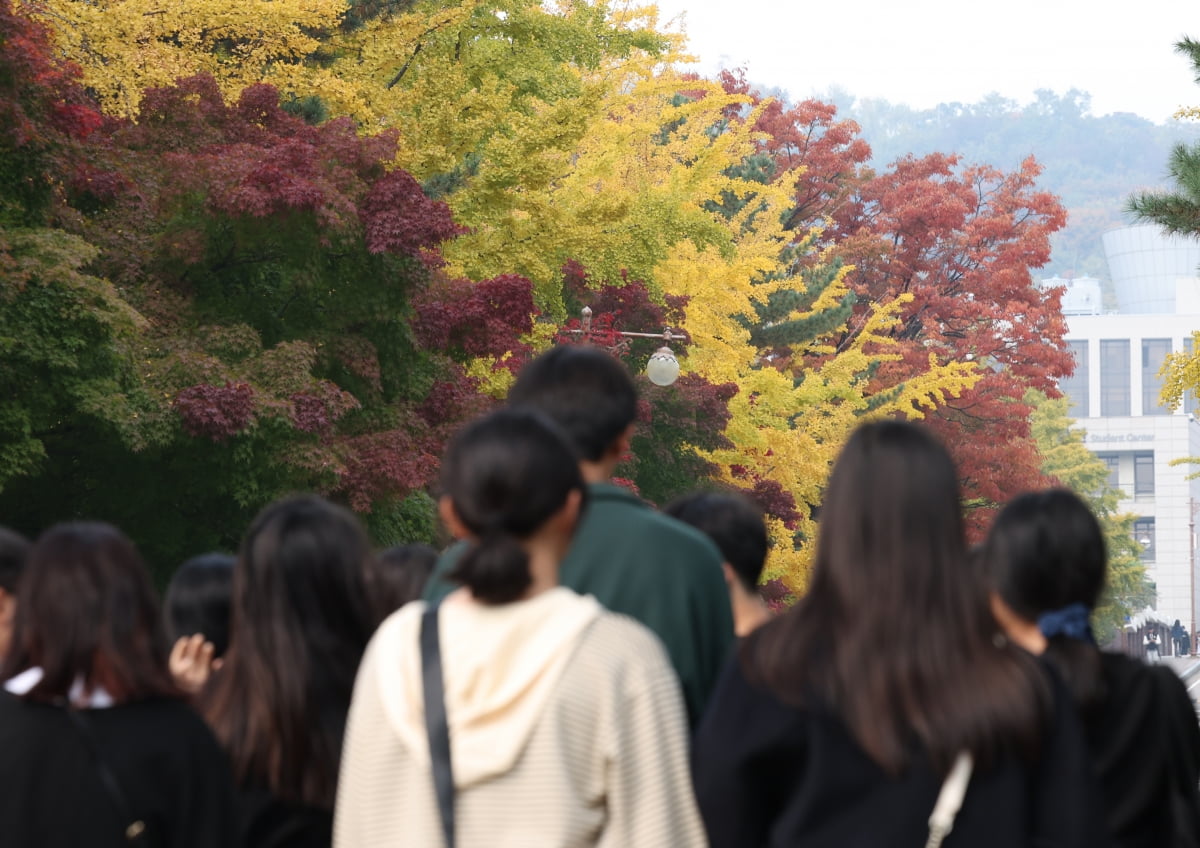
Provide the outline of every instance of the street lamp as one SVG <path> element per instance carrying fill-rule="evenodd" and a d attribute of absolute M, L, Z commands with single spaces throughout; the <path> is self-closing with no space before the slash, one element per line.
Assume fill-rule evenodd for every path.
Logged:
<path fill-rule="evenodd" d="M 687 336 L 673 333 L 672 328 L 666 326 L 661 333 L 650 333 L 615 331 L 609 331 L 614 335 L 629 338 L 643 338 L 662 339 L 664 344 L 651 355 L 648 361 L 645 373 L 653 384 L 663 387 L 672 385 L 680 375 L 680 364 L 668 344 L 672 341 L 686 340 Z M 585 341 L 590 340 L 592 333 L 591 322 L 593 313 L 590 307 L 585 306 L 581 312 L 581 329 L 569 331 L 581 335 Z"/>
<path fill-rule="evenodd" d="M 649 380 L 654 384 L 661 387 L 670 386 L 676 381 L 680 373 L 680 365 L 677 359 L 669 347 L 665 345 L 656 350 L 649 358 L 646 369 L 646 374 Z"/>

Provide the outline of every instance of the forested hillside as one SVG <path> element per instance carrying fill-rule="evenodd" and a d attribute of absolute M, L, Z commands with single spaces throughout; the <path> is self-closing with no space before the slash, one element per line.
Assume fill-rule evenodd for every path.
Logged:
<path fill-rule="evenodd" d="M 974 104 L 945 103 L 924 111 L 878 99 L 860 99 L 837 89 L 820 98 L 837 106 L 839 117 L 852 119 L 861 126 L 861 136 L 871 145 L 873 167 L 882 168 L 908 153 L 955 152 L 967 163 L 986 163 L 1007 171 L 1016 168 L 1026 157 L 1033 155 L 1044 168 L 1038 186 L 1059 196 L 1069 212 L 1068 226 L 1053 237 L 1053 256 L 1043 275 L 1074 273 L 1108 278 L 1100 237 L 1106 230 L 1131 223 L 1122 211 L 1131 191 L 1167 186 L 1166 165 L 1174 143 L 1200 140 L 1200 123 L 1179 121 L 1156 124 L 1131 112 L 1097 116 L 1090 113 L 1090 95 L 1074 89 L 1063 94 L 1040 89 L 1032 102 L 1023 104 L 995 93 Z"/>

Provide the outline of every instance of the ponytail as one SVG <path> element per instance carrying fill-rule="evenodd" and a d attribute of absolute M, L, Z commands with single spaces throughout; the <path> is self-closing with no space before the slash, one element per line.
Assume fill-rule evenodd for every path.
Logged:
<path fill-rule="evenodd" d="M 1076 639 L 1061 634 L 1047 638 L 1047 647 L 1043 655 L 1062 678 L 1079 710 L 1085 714 L 1100 704 L 1106 693 L 1104 682 L 1100 651 L 1094 642 Z"/>
<path fill-rule="evenodd" d="M 528 554 L 514 535 L 496 532 L 487 536 L 470 546 L 449 575 L 450 579 L 468 587 L 476 600 L 488 604 L 504 604 L 519 599 L 532 583 Z"/>

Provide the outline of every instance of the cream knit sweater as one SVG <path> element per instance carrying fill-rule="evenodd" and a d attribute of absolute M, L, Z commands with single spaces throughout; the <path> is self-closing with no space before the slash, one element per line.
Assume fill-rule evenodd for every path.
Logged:
<path fill-rule="evenodd" d="M 592 600 L 559 588 L 526 601 L 495 607 L 480 606 L 461 593 L 446 600 L 438 617 L 456 788 L 456 836 L 458 848 L 641 848 L 705 846 L 705 837 L 694 799 L 688 766 L 686 721 L 678 683 L 657 637 L 633 620 L 604 611 Z M 335 818 L 334 848 L 439 848 L 443 845 L 424 730 L 417 637 L 423 604 L 411 604 L 386 621 L 368 647 L 359 672 L 347 727 Z"/>

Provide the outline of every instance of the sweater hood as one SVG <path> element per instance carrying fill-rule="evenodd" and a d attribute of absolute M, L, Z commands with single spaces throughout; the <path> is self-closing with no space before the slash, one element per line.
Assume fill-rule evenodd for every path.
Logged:
<path fill-rule="evenodd" d="M 439 636 L 454 781 L 460 790 L 510 770 L 516 764 L 583 633 L 603 610 L 596 600 L 557 586 L 526 601 L 494 606 L 478 604 L 464 591 L 454 593 L 443 602 L 439 613 Z M 419 602 L 407 605 L 380 626 L 376 656 L 382 659 L 369 672 L 376 674 L 390 726 L 416 760 L 427 766 L 430 759 L 424 717 L 422 671 L 419 643 L 420 622 L 427 605 Z"/>

